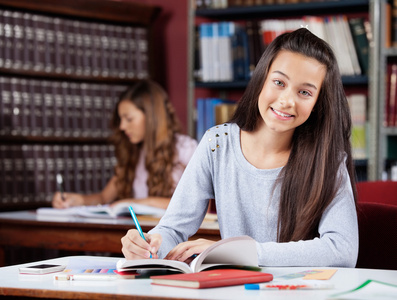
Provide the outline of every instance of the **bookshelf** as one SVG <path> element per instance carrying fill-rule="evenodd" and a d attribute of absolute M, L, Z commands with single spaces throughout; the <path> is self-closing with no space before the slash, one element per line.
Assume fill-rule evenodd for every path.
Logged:
<path fill-rule="evenodd" d="M 397 54 L 396 41 L 395 25 L 397 21 L 397 11 L 393 12 L 397 7 L 397 1 L 390 1 L 382 0 L 373 2 L 373 15 L 385 21 L 380 22 L 374 33 L 378 38 L 375 43 L 374 56 L 374 60 L 381 72 L 374 72 L 374 85 L 376 88 L 373 95 L 380 101 L 373 101 L 373 113 L 372 117 L 374 136 L 372 152 L 375 152 L 371 177 L 382 180 L 397 180 L 396 175 L 392 179 L 391 168 L 394 165 L 397 169 L 397 129 L 396 125 L 386 124 L 387 113 L 386 102 L 390 92 L 388 84 L 390 80 L 390 75 L 388 72 L 388 65 L 396 64 Z M 387 32 L 393 35 L 387 37 Z M 390 24 L 386 21 L 390 17 Z M 390 48 L 387 44 L 387 40 L 389 40 Z M 387 8 L 388 4 L 391 7 Z M 392 28 L 387 28 L 388 25 Z"/>
<path fill-rule="evenodd" d="M 232 81 L 199 81 L 194 74 L 195 68 L 195 58 L 197 39 L 197 33 L 194 27 L 204 23 L 231 21 L 243 24 L 248 20 L 259 20 L 278 19 L 282 20 L 300 18 L 304 16 L 318 16 L 322 17 L 343 15 L 368 19 L 373 29 L 374 36 L 378 29 L 380 17 L 376 12 L 377 0 L 359 0 L 325 1 L 304 1 L 298 3 L 276 4 L 248 6 L 237 6 L 217 9 L 203 8 L 196 9 L 192 5 L 190 9 L 189 20 L 191 35 L 189 46 L 190 62 L 188 113 L 188 127 L 190 135 L 195 136 L 197 114 L 195 101 L 203 95 L 217 96 L 224 98 L 238 100 L 242 93 L 249 79 Z M 376 177 L 374 173 L 378 163 L 377 145 L 377 138 L 376 131 L 378 127 L 378 123 L 374 121 L 375 110 L 374 105 L 378 105 L 376 101 L 379 82 L 374 80 L 378 76 L 374 74 L 378 69 L 378 61 L 374 52 L 380 43 L 375 36 L 369 52 L 369 64 L 368 71 L 360 74 L 348 75 L 342 74 L 342 80 L 348 95 L 356 92 L 364 94 L 367 98 L 367 158 L 360 158 L 355 160 L 359 180 L 374 180 Z"/>
<path fill-rule="evenodd" d="M 55 178 L 57 173 L 63 174 L 65 190 L 82 193 L 99 192 L 113 174 L 114 159 L 113 148 L 108 139 L 111 133 L 109 123 L 118 95 L 134 80 L 153 77 L 154 71 L 152 62 L 152 24 L 160 11 L 160 7 L 143 4 L 105 0 L 0 0 L 0 90 L 1 96 L 0 127 L 0 206 L 2 210 L 17 210 L 49 206 L 56 188 Z"/>

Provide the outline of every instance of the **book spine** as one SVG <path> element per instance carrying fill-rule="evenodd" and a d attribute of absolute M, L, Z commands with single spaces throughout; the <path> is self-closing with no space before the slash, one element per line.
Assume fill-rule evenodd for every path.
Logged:
<path fill-rule="evenodd" d="M 20 80 L 21 98 L 22 103 L 21 108 L 21 134 L 22 136 L 26 136 L 30 135 L 30 117 L 31 113 L 30 108 L 30 99 L 28 91 L 29 91 L 28 82 L 28 80 L 22 79 Z"/>
<path fill-rule="evenodd" d="M 4 42 L 3 53 L 3 67 L 6 68 L 11 68 L 12 64 L 13 42 L 13 33 L 11 20 L 11 16 L 12 12 L 8 10 L 3 10 L 2 19 L 4 25 L 3 26 L 3 35 L 4 39 L 3 44 Z"/>
<path fill-rule="evenodd" d="M 33 145 L 29 144 L 27 144 L 22 146 L 22 154 L 24 158 L 24 173 L 23 177 L 24 185 L 24 202 L 28 202 L 30 203 L 34 201 L 35 193 L 36 193 L 35 188 L 35 164 L 33 152 Z"/>
<path fill-rule="evenodd" d="M 100 156 L 101 164 L 101 186 L 105 187 L 107 180 L 107 176 L 108 162 L 107 153 L 107 149 L 106 145 L 101 145 L 100 148 L 100 152 L 101 158 Z"/>
<path fill-rule="evenodd" d="M 34 65 L 34 71 L 42 72 L 45 68 L 45 22 L 44 17 L 40 15 L 34 14 L 32 18 L 34 26 L 34 37 L 35 47 L 34 52 L 35 56 Z"/>
<path fill-rule="evenodd" d="M 339 25 L 340 29 L 345 37 L 345 43 L 341 43 L 345 45 L 345 50 L 348 55 L 347 56 L 350 60 L 352 67 L 354 71 L 354 75 L 359 75 L 363 74 L 358 58 L 355 43 L 354 45 L 352 34 L 349 25 L 348 18 L 344 15 L 339 15 L 341 16 L 337 16 L 337 18 Z"/>
<path fill-rule="evenodd" d="M 65 56 L 66 58 L 65 49 L 65 38 L 66 38 L 63 25 L 64 25 L 64 22 L 59 18 L 54 18 L 53 20 L 54 32 L 54 58 L 55 72 L 58 73 L 66 73 L 65 66 Z"/>
<path fill-rule="evenodd" d="M 366 104 L 367 100 L 365 94 L 352 94 L 347 97 L 350 106 L 352 118 L 352 133 L 351 137 L 352 141 L 352 151 L 354 159 L 367 159 L 368 155 L 367 156 L 366 129 L 366 121 L 367 117 L 366 108 Z"/>
<path fill-rule="evenodd" d="M 4 67 L 4 60 L 5 42 L 5 33 L 4 29 L 5 25 L 4 18 L 4 12 L 0 7 L 0 67 Z"/>
<path fill-rule="evenodd" d="M 109 63 L 110 49 L 110 43 L 107 34 L 106 30 L 106 26 L 102 24 L 100 24 L 98 29 L 100 37 L 101 45 L 101 53 L 100 55 L 101 59 L 100 64 L 101 76 L 104 77 L 108 77 L 110 71 L 108 61 Z"/>
<path fill-rule="evenodd" d="M 205 99 L 201 98 L 198 98 L 196 101 L 197 110 L 196 127 L 196 138 L 197 140 L 201 140 L 205 132 Z"/>
<path fill-rule="evenodd" d="M 2 154 L 2 175 L 3 180 L 1 180 L 3 189 L 2 199 L 2 203 L 6 205 L 11 204 L 12 194 L 12 188 L 13 180 L 11 172 L 12 172 L 12 159 L 11 152 L 12 154 L 11 145 L 0 145 L 1 150 Z"/>
<path fill-rule="evenodd" d="M 55 44 L 55 34 L 56 36 L 55 28 L 54 19 L 46 16 L 45 21 L 45 29 L 46 27 L 45 34 L 46 47 L 45 54 L 46 54 L 45 61 L 45 71 L 48 73 L 52 73 L 56 71 L 56 61 L 55 54 L 56 56 L 55 49 L 56 49 Z"/>
<path fill-rule="evenodd" d="M 143 79 L 148 77 L 149 76 L 148 55 L 148 49 L 147 30 L 144 28 L 139 27 L 135 27 L 134 29 L 136 46 L 136 54 L 135 59 L 136 65 L 135 63 L 136 69 L 136 75 L 139 79 Z"/>
<path fill-rule="evenodd" d="M 61 137 L 63 133 L 63 112 L 64 102 L 62 97 L 61 82 L 53 82 L 51 85 L 51 92 L 53 99 L 53 122 L 54 126 L 53 133 L 54 131 L 54 136 L 59 137 Z"/>
<path fill-rule="evenodd" d="M 81 174 L 81 170 L 83 169 L 82 157 L 80 155 L 80 149 L 81 145 L 73 145 L 72 147 L 71 145 L 72 157 L 71 159 L 72 163 L 73 172 L 74 184 L 74 188 L 73 190 L 78 193 L 84 193 L 82 189 L 82 186 L 83 174 Z"/>
<path fill-rule="evenodd" d="M 43 38 L 42 45 L 43 67 L 42 70 L 46 72 L 51 72 L 52 70 L 52 65 L 50 59 L 49 42 L 48 38 L 49 18 L 47 17 L 41 16 L 42 22 L 41 20 L 42 26 L 42 40 Z"/>
<path fill-rule="evenodd" d="M 23 53 L 23 64 L 22 68 L 25 70 L 32 70 L 33 68 L 34 56 L 34 41 L 33 26 L 32 15 L 29 13 L 24 13 L 23 16 L 23 27 L 24 35 L 23 46 L 24 44 Z"/>
<path fill-rule="evenodd" d="M 72 135 L 73 104 L 72 98 L 71 97 L 69 93 L 69 83 L 67 82 L 62 82 L 61 86 L 61 90 L 63 102 L 63 126 L 62 124 L 63 130 L 63 135 L 64 137 L 68 137 Z"/>
<path fill-rule="evenodd" d="M 118 55 L 118 50 L 119 44 L 118 46 L 116 27 L 112 25 L 108 25 L 107 27 L 106 25 L 106 33 L 109 43 L 109 51 L 108 60 L 109 72 L 109 76 L 117 78 L 118 76 L 118 72 L 117 68 L 118 64 L 117 65 Z"/>
<path fill-rule="evenodd" d="M 127 49 L 128 53 L 127 60 L 127 77 L 130 78 L 134 78 L 136 75 L 136 69 L 137 69 L 135 61 L 136 61 L 135 56 L 136 58 L 136 43 L 133 37 L 134 35 L 134 28 L 132 27 L 125 27 L 124 32 L 127 43 Z"/>
<path fill-rule="evenodd" d="M 43 155 L 43 145 L 34 144 L 33 149 L 34 160 L 35 180 L 35 196 L 34 200 L 37 204 L 38 203 L 42 202 L 45 197 L 45 181 L 46 179 L 44 173 L 45 173 L 45 169 Z"/>
<path fill-rule="evenodd" d="M 88 145 L 84 145 L 81 147 L 82 151 L 82 155 L 83 171 L 82 169 L 84 183 L 83 188 L 84 193 L 85 193 L 89 194 L 93 192 L 92 185 L 92 170 L 93 166 L 91 156 L 92 152 L 90 148 L 93 147 Z"/>
<path fill-rule="evenodd" d="M 21 12 L 17 12 L 13 11 L 11 16 L 12 22 L 12 28 L 13 32 L 12 37 L 13 35 L 13 42 L 12 40 L 13 46 L 12 67 L 14 69 L 21 69 L 23 64 L 23 19 L 22 15 L 23 16 Z"/>
<path fill-rule="evenodd" d="M 45 136 L 53 136 L 54 134 L 54 125 L 53 104 L 54 106 L 50 83 L 47 81 L 42 81 L 41 84 L 41 93 L 43 101 L 43 107 L 42 111 L 43 119 L 43 127 L 42 134 Z"/>
<path fill-rule="evenodd" d="M 386 124 L 390 127 L 394 126 L 396 118 L 396 112 L 395 114 L 396 109 L 397 85 L 397 64 L 392 63 L 394 64 L 391 65 L 390 84 L 389 101 L 387 109 L 388 114 L 387 116 L 387 120 Z"/>
<path fill-rule="evenodd" d="M 364 74 L 368 74 L 369 66 L 369 44 L 366 33 L 364 24 L 364 20 L 361 18 L 350 18 L 348 21 L 352 35 L 355 48 L 361 68 Z"/>
<path fill-rule="evenodd" d="M 81 83 L 80 86 L 79 92 L 81 95 L 80 100 L 81 98 L 81 125 L 80 129 L 82 137 L 86 137 L 90 136 L 90 129 L 92 117 L 91 114 L 91 108 L 92 106 L 91 99 L 88 94 L 88 85 L 84 83 Z"/>
<path fill-rule="evenodd" d="M 55 188 L 56 186 L 56 178 L 53 154 L 53 151 L 49 145 L 44 145 L 43 148 L 44 173 L 45 178 L 44 182 L 45 190 L 44 188 L 44 193 L 45 197 L 43 198 L 46 203 L 51 203 L 52 199 L 52 196 L 56 190 Z"/>
<path fill-rule="evenodd" d="M 84 76 L 89 76 L 93 75 L 92 57 L 94 53 L 93 53 L 91 44 L 92 45 L 94 43 L 93 38 L 90 33 L 90 24 L 85 22 L 81 22 L 81 27 L 80 25 L 82 40 L 82 72 Z"/>
<path fill-rule="evenodd" d="M 204 23 L 199 25 L 200 33 L 200 43 L 201 55 L 201 59 L 202 67 L 201 65 L 202 73 L 202 81 L 205 82 L 212 81 L 212 74 L 211 59 L 212 61 L 211 54 L 212 56 L 211 48 L 211 44 L 212 28 L 210 24 Z"/>
<path fill-rule="evenodd" d="M 22 134 L 22 101 L 20 83 L 20 79 L 15 78 L 11 78 L 10 83 L 11 88 L 10 92 L 11 110 L 12 118 L 11 123 L 11 127 L 10 129 L 11 135 L 17 136 Z"/>
<path fill-rule="evenodd" d="M 212 60 L 210 61 L 212 68 L 212 74 L 211 81 L 220 81 L 220 55 L 219 34 L 219 23 L 215 22 L 211 24 L 212 29 L 211 42 L 211 46 Z"/>
<path fill-rule="evenodd" d="M 91 72 L 92 76 L 96 77 L 100 75 L 101 70 L 100 69 L 100 63 L 101 45 L 101 41 L 99 33 L 99 24 L 97 23 L 91 23 L 89 26 L 89 31 L 91 42 L 90 46 L 91 48 Z"/>
<path fill-rule="evenodd" d="M 121 78 L 125 78 L 127 77 L 128 69 L 128 55 L 129 55 L 127 42 L 125 34 L 125 30 L 124 28 L 120 26 L 116 26 L 117 35 L 118 47 L 119 52 L 118 55 L 118 68 L 117 66 L 118 72 L 118 77 Z"/>
<path fill-rule="evenodd" d="M 397 0 L 393 0 L 392 5 L 391 17 L 392 27 L 392 45 L 393 47 L 397 47 Z"/>
<path fill-rule="evenodd" d="M 63 19 L 62 23 L 64 39 L 64 50 L 62 54 L 63 54 L 64 60 L 63 64 L 64 66 L 64 72 L 67 74 L 72 74 L 74 70 L 74 63 L 73 58 L 75 54 L 74 43 L 73 21 L 71 20 Z"/>
<path fill-rule="evenodd" d="M 74 182 L 74 168 L 73 157 L 71 147 L 72 146 L 68 145 L 62 147 L 62 153 L 64 161 L 64 187 L 65 191 L 76 191 L 76 188 Z"/>
<path fill-rule="evenodd" d="M 72 127 L 72 136 L 75 137 L 80 137 L 81 135 L 81 130 L 83 127 L 83 122 L 82 101 L 78 84 L 76 83 L 71 83 L 70 86 L 70 92 L 71 102 L 73 114 L 71 115 Z"/>
<path fill-rule="evenodd" d="M 59 190 L 58 189 L 56 179 L 57 174 L 63 175 L 62 176 L 65 181 L 64 177 L 65 171 L 65 166 L 64 159 L 62 154 L 62 150 L 61 146 L 57 145 L 53 145 L 52 148 L 52 155 L 54 163 L 54 168 L 53 172 L 54 176 L 54 187 L 53 185 L 54 192 Z"/>
<path fill-rule="evenodd" d="M 101 175 L 100 177 L 101 172 L 100 168 L 101 164 L 100 158 L 100 154 L 99 149 L 100 151 L 99 145 L 93 145 L 91 149 L 91 153 L 90 158 L 91 158 L 92 176 L 92 192 L 95 193 L 99 192 L 104 186 L 101 185 Z"/>
<path fill-rule="evenodd" d="M 84 51 L 84 44 L 82 32 L 82 22 L 76 20 L 76 21 L 73 22 L 74 44 L 75 51 L 74 54 L 74 73 L 79 76 L 83 75 L 83 64 L 84 58 L 83 58 L 85 54 Z"/>
<path fill-rule="evenodd" d="M 1 85 L 2 89 L 1 92 L 2 98 L 2 102 L 1 100 L 3 110 L 2 111 L 2 125 L 1 129 L 3 133 L 3 134 L 7 135 L 11 134 L 12 124 L 12 103 L 11 86 L 10 79 L 6 77 L 2 78 L 1 79 Z"/>

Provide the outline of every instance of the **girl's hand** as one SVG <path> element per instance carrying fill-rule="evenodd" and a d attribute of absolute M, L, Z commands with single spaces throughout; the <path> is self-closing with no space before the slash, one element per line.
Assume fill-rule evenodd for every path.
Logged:
<path fill-rule="evenodd" d="M 64 200 L 63 198 L 62 200 L 61 193 L 57 191 L 54 195 L 52 202 L 52 206 L 55 208 L 68 208 L 74 206 L 80 206 L 84 205 L 84 199 L 82 195 L 75 193 L 63 193 Z"/>
<path fill-rule="evenodd" d="M 194 241 L 189 241 L 181 243 L 175 247 L 169 252 L 165 258 L 165 259 L 182 261 L 185 262 L 191 262 L 187 259 L 191 258 L 192 255 L 199 254 L 202 252 L 214 243 L 217 241 L 208 240 L 204 239 L 198 239 Z"/>
<path fill-rule="evenodd" d="M 146 259 L 150 258 L 150 254 L 152 254 L 152 258 L 158 258 L 157 251 L 161 244 L 162 240 L 161 235 L 157 234 L 150 234 L 144 233 L 146 241 L 140 236 L 139 232 L 135 229 L 130 229 L 127 233 L 121 240 L 122 246 L 122 252 L 126 259 L 130 260 L 141 259 Z"/>

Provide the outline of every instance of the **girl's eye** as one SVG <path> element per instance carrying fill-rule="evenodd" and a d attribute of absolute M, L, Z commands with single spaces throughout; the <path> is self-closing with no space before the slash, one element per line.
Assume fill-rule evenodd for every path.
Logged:
<path fill-rule="evenodd" d="M 279 86 L 284 86 L 284 83 L 282 81 L 278 80 L 274 80 L 274 83 Z"/>
<path fill-rule="evenodd" d="M 301 94 L 305 96 L 311 96 L 311 93 L 307 91 L 300 91 Z"/>

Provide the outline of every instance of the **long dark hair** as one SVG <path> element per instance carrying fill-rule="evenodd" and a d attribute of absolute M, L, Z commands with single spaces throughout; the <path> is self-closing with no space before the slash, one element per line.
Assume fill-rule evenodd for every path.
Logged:
<path fill-rule="evenodd" d="M 272 63 L 280 51 L 284 50 L 300 54 L 315 59 L 326 67 L 326 74 L 314 109 L 307 121 L 295 129 L 292 140 L 292 146 L 289 160 L 280 173 L 279 179 L 282 178 L 279 214 L 278 221 L 278 242 L 285 242 L 311 239 L 318 236 L 318 227 L 322 214 L 334 197 L 340 182 L 338 182 L 338 171 L 345 158 L 355 201 L 356 201 L 355 175 L 350 143 L 351 125 L 351 116 L 340 75 L 336 58 L 330 46 L 305 28 L 301 28 L 292 32 L 280 35 L 270 44 L 263 54 L 241 99 L 231 121 L 237 123 L 242 130 L 253 131 L 256 127 L 259 116 L 258 99 Z"/>
<path fill-rule="evenodd" d="M 172 171 L 175 165 L 174 160 L 176 153 L 176 133 L 181 132 L 179 120 L 178 121 L 173 107 L 168 99 L 168 95 L 161 86 L 150 80 L 141 80 L 136 82 L 120 95 L 119 100 L 113 112 L 112 125 L 114 133 L 112 140 L 115 146 L 115 151 L 117 162 L 115 169 L 117 180 L 118 198 L 128 198 L 133 197 L 132 185 L 135 177 L 135 172 L 140 153 L 145 145 L 146 156 L 145 161 L 145 166 L 148 172 L 148 178 L 147 183 L 149 192 L 149 196 L 155 196 L 170 197 L 175 187 L 175 183 L 173 182 Z M 132 144 L 124 133 L 119 129 L 120 123 L 120 118 L 118 114 L 118 107 L 121 101 L 127 101 L 131 102 L 145 114 L 145 133 L 144 142 L 137 144 Z"/>

